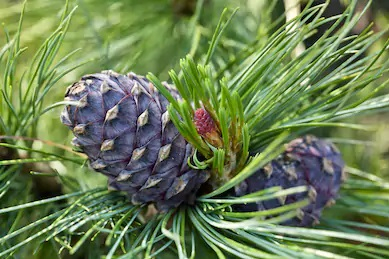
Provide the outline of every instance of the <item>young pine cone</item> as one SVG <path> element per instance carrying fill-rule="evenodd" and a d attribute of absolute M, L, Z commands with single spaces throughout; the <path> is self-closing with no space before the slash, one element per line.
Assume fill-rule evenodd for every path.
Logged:
<path fill-rule="evenodd" d="M 68 88 L 64 100 L 77 101 L 79 105 L 67 105 L 61 116 L 62 123 L 69 127 L 75 136 L 72 143 L 88 156 L 91 167 L 96 171 L 108 176 L 109 187 L 122 191 L 126 191 L 134 204 L 154 203 L 159 211 L 164 211 L 176 207 L 183 203 L 193 203 L 198 189 L 210 177 L 208 172 L 189 168 L 187 161 L 192 153 L 193 149 L 179 133 L 171 121 L 167 110 L 168 102 L 154 87 L 147 79 L 131 73 L 127 76 L 110 71 L 106 71 L 101 73 L 84 76 L 79 82 L 75 83 Z M 176 91 L 167 85 L 168 90 L 176 97 L 180 98 Z"/>
<path fill-rule="evenodd" d="M 267 210 L 309 198 L 310 202 L 307 206 L 301 209 L 299 216 L 282 223 L 283 225 L 298 226 L 310 226 L 318 222 L 322 212 L 323 208 L 331 205 L 335 202 L 344 174 L 344 162 L 339 152 L 333 144 L 309 135 L 294 140 L 287 144 L 286 151 L 276 159 L 272 161 L 266 166 L 249 177 L 239 185 L 235 187 L 235 192 L 237 196 L 241 196 L 275 186 L 280 186 L 284 189 L 300 186 L 308 186 L 308 191 L 304 193 L 296 193 L 283 198 L 268 200 L 237 206 L 236 210 L 245 212 L 254 211 Z"/>

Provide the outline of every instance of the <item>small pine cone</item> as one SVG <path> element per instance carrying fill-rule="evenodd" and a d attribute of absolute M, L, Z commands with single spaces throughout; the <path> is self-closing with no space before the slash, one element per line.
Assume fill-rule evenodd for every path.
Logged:
<path fill-rule="evenodd" d="M 236 206 L 236 210 L 246 212 L 272 209 L 283 205 L 300 201 L 309 197 L 310 204 L 301 209 L 299 216 L 282 223 L 282 224 L 292 226 L 310 226 L 318 223 L 323 209 L 334 203 L 344 176 L 344 162 L 337 148 L 331 143 L 309 135 L 294 140 L 287 144 L 285 152 L 266 166 L 249 177 L 239 185 L 235 187 L 235 195 L 241 196 L 275 186 L 280 186 L 284 189 L 300 186 L 308 186 L 308 192 L 293 194 L 282 198 Z"/>
<path fill-rule="evenodd" d="M 195 111 L 194 118 L 194 123 L 199 134 L 201 136 L 212 145 L 216 147 L 221 148 L 223 145 L 219 130 L 216 125 L 210 114 L 203 108 L 200 108 Z"/>
<path fill-rule="evenodd" d="M 209 177 L 209 172 L 190 169 L 186 161 L 192 154 L 193 149 L 179 133 L 171 121 L 167 110 L 168 102 L 147 79 L 131 73 L 127 76 L 121 75 L 111 71 L 105 71 L 101 73 L 84 76 L 79 82 L 75 83 L 68 88 L 64 100 L 78 101 L 78 105 L 67 105 L 61 115 L 61 121 L 72 130 L 75 136 L 72 143 L 88 156 L 91 167 L 96 171 L 109 177 L 108 182 L 110 188 L 127 192 L 134 204 L 154 203 L 161 212 L 178 206 L 182 203 L 194 203 L 196 192 Z M 179 98 L 177 92 L 167 84 L 166 86 L 174 97 Z"/>

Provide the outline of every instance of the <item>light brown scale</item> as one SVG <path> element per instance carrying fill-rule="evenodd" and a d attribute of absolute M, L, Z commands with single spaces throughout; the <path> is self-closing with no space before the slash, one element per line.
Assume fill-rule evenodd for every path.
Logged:
<path fill-rule="evenodd" d="M 323 170 L 327 173 L 331 175 L 335 174 L 334 173 L 334 169 L 332 161 L 326 158 L 323 158 L 322 160 Z"/>
<path fill-rule="evenodd" d="M 273 172 L 273 167 L 271 163 L 268 163 L 268 164 L 264 166 L 264 172 L 267 176 L 267 178 L 270 178 Z"/>

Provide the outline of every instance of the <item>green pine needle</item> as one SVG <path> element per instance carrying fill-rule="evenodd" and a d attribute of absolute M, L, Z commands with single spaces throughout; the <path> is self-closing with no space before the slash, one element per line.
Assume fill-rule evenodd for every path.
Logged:
<path fill-rule="evenodd" d="M 0 162 L 0 258 L 20 258 L 26 255 L 39 257 L 45 246 L 50 246 L 59 259 L 66 249 L 70 255 L 80 254 L 94 258 L 367 258 L 387 258 L 389 243 L 389 184 L 386 178 L 349 166 L 349 178 L 342 186 L 337 204 L 325 210 L 320 225 L 310 228 L 288 227 L 279 224 L 288 219 L 299 216 L 307 200 L 257 212 L 238 212 L 233 209 L 236 205 L 283 198 L 287 195 L 307 191 L 302 186 L 284 190 L 277 186 L 240 197 L 231 197 L 229 191 L 281 153 L 283 143 L 307 131 L 332 128 L 349 129 L 370 134 L 375 127 L 355 123 L 352 117 L 387 111 L 389 106 L 388 83 L 389 61 L 388 57 L 389 40 L 382 41 L 388 31 L 373 34 L 371 24 L 357 36 L 349 33 L 367 9 L 355 15 L 357 1 L 353 1 L 345 12 L 335 17 L 323 18 L 322 14 L 331 1 L 311 7 L 313 0 L 294 18 L 285 23 L 282 16 L 271 25 L 267 23 L 258 24 L 255 14 L 242 5 L 238 12 L 223 8 L 227 1 L 212 1 L 223 10 L 220 19 L 212 18 L 209 26 L 202 20 L 209 7 L 207 1 L 199 1 L 192 17 L 174 22 L 170 8 L 156 0 L 146 3 L 131 0 L 123 9 L 129 13 L 122 24 L 108 25 L 103 18 L 107 11 L 94 0 L 80 3 L 81 14 L 68 1 L 63 8 L 56 28 L 51 24 L 52 33 L 42 32 L 46 38 L 31 58 L 23 37 L 31 28 L 23 29 L 26 17 L 44 8 L 52 11 L 61 1 L 31 1 L 31 10 L 25 13 L 25 5 L 0 10 L 4 18 L 13 17 L 22 9 L 19 22 L 4 32 L 4 45 L 0 50 L 0 141 L 0 149 L 12 150 L 12 156 Z M 47 100 L 76 68 L 99 56 L 102 52 L 104 57 L 96 64 L 109 67 L 114 65 L 126 71 L 127 66 L 143 62 L 154 65 L 150 69 L 155 75 L 165 71 L 183 98 L 176 101 L 157 76 L 150 73 L 148 77 L 171 104 L 168 109 L 171 119 L 179 131 L 196 149 L 194 157 L 188 161 L 194 168 L 204 169 L 209 166 L 223 180 L 218 188 L 198 198 L 193 206 L 184 205 L 169 212 L 147 215 L 147 206 L 133 206 L 123 194 L 93 187 L 86 176 L 87 169 L 82 167 L 84 159 L 60 144 L 40 140 L 50 114 L 66 103 Z M 213 147 L 198 134 L 192 119 L 197 108 L 205 108 L 218 125 L 223 143 L 232 143 L 223 147 Z M 55 178 L 61 182 L 64 194 L 56 197 L 40 198 L 32 195 L 32 177 Z M 81 52 L 73 47 L 63 50 L 68 37 L 74 42 L 81 42 L 80 36 L 70 32 L 72 18 L 85 25 L 89 31 L 85 40 L 94 43 L 94 50 L 83 49 L 83 59 L 76 58 Z M 168 35 L 175 30 L 180 37 L 166 40 L 175 50 L 166 53 L 174 58 L 160 64 L 153 64 L 164 57 L 155 46 L 155 35 Z M 313 45 L 296 56 L 294 49 L 324 24 L 333 24 Z M 59 168 L 52 173 L 34 171 L 27 176 L 23 173 L 25 164 L 44 162 Z M 366 147 L 366 143 L 357 137 L 334 138 L 340 144 Z M 105 42 L 105 29 L 114 35 L 130 30 L 128 35 L 109 44 Z M 275 9 L 276 1 L 269 1 L 269 7 L 264 9 L 262 22 L 267 20 Z M 233 155 L 237 155 L 232 175 L 225 174 Z M 178 64 L 172 61 L 186 53 L 191 53 Z M 141 12 L 142 8 L 159 10 L 158 14 Z M 39 35 L 30 34 L 30 41 L 39 39 Z M 175 52 L 180 43 L 184 50 Z M 372 49 L 380 41 L 382 47 Z"/>

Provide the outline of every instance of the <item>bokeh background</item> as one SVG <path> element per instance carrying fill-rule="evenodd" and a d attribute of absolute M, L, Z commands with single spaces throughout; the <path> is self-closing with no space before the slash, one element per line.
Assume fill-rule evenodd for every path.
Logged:
<path fill-rule="evenodd" d="M 66 88 L 70 83 L 78 80 L 82 75 L 110 69 L 125 73 L 132 71 L 138 74 L 153 73 L 164 80 L 168 80 L 168 71 L 178 67 L 179 59 L 190 53 L 197 59 L 205 52 L 224 7 L 240 8 L 231 25 L 232 29 L 226 32 L 222 45 L 225 50 L 239 48 L 253 41 L 262 41 L 267 35 L 263 32 L 287 10 L 291 16 L 305 6 L 304 2 L 295 1 L 221 0 L 182 0 L 69 0 L 69 6 L 78 5 L 58 56 L 60 57 L 75 50 L 80 49 L 69 61 L 58 68 L 64 70 L 83 64 L 66 75 L 49 93 L 45 106 L 62 100 Z M 345 159 L 349 165 L 385 178 L 389 180 L 389 114 L 384 112 L 375 115 L 355 118 L 352 121 L 374 126 L 374 131 L 364 132 L 346 129 L 325 129 L 331 132 L 319 131 L 315 134 L 330 136 L 343 152 Z M 31 60 L 39 47 L 58 25 L 58 21 L 65 4 L 65 0 L 28 0 L 26 7 L 21 38 L 21 46 L 28 46 L 18 63 L 18 68 L 15 72 L 21 78 L 24 69 L 31 65 Z M 15 187 L 16 193 L 26 200 L 51 197 L 67 192 L 68 186 L 62 186 L 58 178 L 40 176 L 26 173 Z M 84 190 L 104 183 L 104 177 L 97 176 L 72 163 L 56 162 L 36 164 L 30 169 L 27 164 L 25 171 L 56 172 L 70 177 Z M 34 138 L 70 146 L 71 137 L 68 130 L 59 122 L 60 107 L 46 114 L 39 121 Z M 8 35 L 14 35 L 18 28 L 23 2 L 16 0 L 0 0 L 0 22 L 4 29 L 0 31 L 0 46 L 6 46 Z M 389 19 L 389 0 L 373 0 L 372 5 L 352 32 L 356 33 L 360 32 L 373 21 L 373 28 L 376 32 L 388 29 Z M 339 14 L 347 7 L 347 1 L 331 1 L 324 17 Z M 304 42 L 305 46 L 311 46 L 327 28 L 323 26 L 316 34 Z M 34 258 L 54 258 L 55 251 L 42 249 Z M 367 51 L 377 51 L 389 36 L 387 33 L 383 39 Z M 3 148 L 0 153 L 0 160 L 7 159 L 12 155 Z M 65 152 L 49 145 L 44 148 L 48 152 Z M 360 10 L 364 7 L 367 1 L 358 1 Z M 34 142 L 34 148 L 40 149 L 42 142 Z M 201 13 L 195 8 L 202 4 Z M 318 5 L 325 1 L 313 1 Z M 389 78 L 381 78 L 382 83 Z M 281 19 L 286 22 L 287 16 Z M 387 52 L 384 58 L 389 58 Z M 345 142 L 342 138 L 350 139 Z"/>

